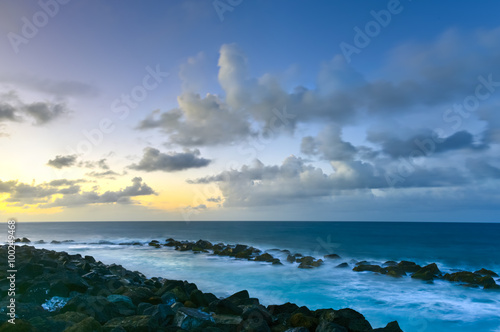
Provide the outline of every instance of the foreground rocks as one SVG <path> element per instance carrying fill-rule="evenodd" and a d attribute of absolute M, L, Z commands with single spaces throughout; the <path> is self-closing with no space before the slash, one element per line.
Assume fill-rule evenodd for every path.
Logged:
<path fill-rule="evenodd" d="M 214 294 L 201 292 L 195 284 L 185 281 L 156 278 L 149 279 L 139 272 L 126 270 L 120 265 L 106 265 L 90 256 L 74 255 L 26 246 L 16 246 L 17 265 L 16 284 L 16 326 L 6 322 L 5 308 L 9 300 L 7 293 L 9 286 L 6 276 L 6 258 L 0 261 L 0 276 L 1 306 L 5 313 L 0 316 L 0 331 L 49 331 L 56 332 L 101 331 L 105 332 L 134 331 L 272 331 L 280 332 L 309 331 L 325 332 L 330 331 L 360 332 L 365 331 L 401 331 L 397 322 L 391 322 L 385 328 L 373 329 L 363 315 L 351 309 L 321 309 L 313 311 L 292 303 L 264 306 L 255 298 L 251 298 L 247 291 L 242 291 L 225 298 L 217 298 Z M 241 247 L 228 253 L 232 255 L 254 253 L 249 247 Z M 318 260 L 302 257 L 300 264 L 317 264 Z M 197 248 L 208 251 L 210 244 L 206 243 L 198 243 Z M 7 247 L 3 245 L 0 249 L 1 257 L 7 257 Z M 228 248 L 220 247 L 222 251 Z"/>

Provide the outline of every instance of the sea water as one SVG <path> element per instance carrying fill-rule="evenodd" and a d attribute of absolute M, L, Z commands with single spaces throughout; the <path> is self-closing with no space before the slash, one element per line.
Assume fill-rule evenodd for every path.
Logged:
<path fill-rule="evenodd" d="M 140 271 L 147 276 L 186 280 L 196 283 L 203 292 L 211 292 L 218 296 L 226 296 L 246 288 L 252 297 L 258 297 L 264 305 L 292 302 L 312 309 L 349 307 L 362 313 L 374 327 L 382 327 L 390 321 L 397 320 L 405 332 L 457 331 L 500 331 L 500 292 L 460 286 L 440 279 L 430 283 L 405 277 L 397 279 L 368 272 L 354 272 L 352 261 L 365 260 L 380 264 L 388 260 L 408 260 L 424 265 L 435 262 L 444 273 L 460 270 L 474 271 L 484 267 L 500 274 L 500 224 L 492 223 L 300 222 L 104 222 L 26 223 L 19 222 L 16 236 L 24 236 L 33 241 L 70 240 L 75 242 L 56 244 L 35 244 L 36 247 L 94 256 L 106 264 L 117 263 L 128 269 Z M 283 261 L 283 266 L 216 256 L 177 251 L 170 247 L 155 248 L 147 246 L 117 245 L 124 242 L 139 241 L 145 244 L 154 239 L 162 241 L 169 238 L 194 241 L 201 239 L 230 244 L 247 244 L 269 252 Z M 308 270 L 298 269 L 296 264 L 288 263 L 284 254 L 272 249 L 284 249 L 321 258 L 326 254 L 339 254 L 341 259 L 325 261 L 323 266 Z M 341 262 L 350 262 L 350 269 L 334 268 Z"/>

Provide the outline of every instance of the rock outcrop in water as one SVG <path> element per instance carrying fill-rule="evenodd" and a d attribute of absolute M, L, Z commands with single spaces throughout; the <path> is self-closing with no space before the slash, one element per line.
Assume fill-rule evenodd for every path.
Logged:
<path fill-rule="evenodd" d="M 313 311 L 292 303 L 264 306 L 255 298 L 251 298 L 247 291 L 242 291 L 225 298 L 217 298 L 214 294 L 201 292 L 195 284 L 185 281 L 156 278 L 147 278 L 139 272 L 127 270 L 118 264 L 106 265 L 90 256 L 73 255 L 24 245 L 16 247 L 16 259 L 18 271 L 16 275 L 16 325 L 9 323 L 5 314 L 0 317 L 0 331 L 46 331 L 57 332 L 102 331 L 106 332 L 137 331 L 246 331 L 305 332 L 310 331 L 325 332 L 329 331 L 348 332 L 380 331 L 393 332 L 401 331 L 397 322 L 391 322 L 385 328 L 373 329 L 363 315 L 351 309 L 321 309 Z M 9 284 L 5 274 L 7 270 L 6 259 L 1 259 L 0 264 L 0 274 L 1 306 L 4 311 L 9 301 L 7 291 Z M 7 257 L 7 246 L 1 246 L 0 257 Z M 247 250 L 241 247 L 235 251 L 243 252 Z"/>

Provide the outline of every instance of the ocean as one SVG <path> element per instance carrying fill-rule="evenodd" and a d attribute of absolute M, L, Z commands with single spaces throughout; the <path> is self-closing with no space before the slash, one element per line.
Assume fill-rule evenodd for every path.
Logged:
<path fill-rule="evenodd" d="M 292 302 L 312 309 L 349 307 L 362 313 L 374 327 L 382 327 L 396 319 L 405 332 L 464 331 L 500 331 L 500 291 L 466 287 L 440 280 L 429 283 L 407 277 L 398 279 L 369 272 L 354 272 L 352 261 L 368 260 L 380 264 L 386 261 L 411 260 L 422 266 L 434 262 L 444 273 L 460 270 L 474 271 L 484 268 L 500 273 L 500 223 L 426 223 L 392 222 L 55 222 L 18 222 L 16 237 L 28 237 L 31 241 L 74 240 L 74 242 L 58 244 L 35 244 L 35 247 L 91 255 L 107 264 L 118 263 L 128 269 L 140 271 L 147 276 L 186 280 L 196 283 L 203 292 L 211 292 L 218 296 L 226 296 L 246 288 L 252 297 L 258 297 L 264 305 Z M 285 264 L 280 266 L 216 256 L 175 251 L 172 247 L 155 248 L 147 246 L 118 245 L 118 243 L 136 241 L 146 243 L 154 239 L 162 241 L 171 237 L 177 240 L 207 240 L 213 243 L 244 244 L 270 251 Z M 306 270 L 286 262 L 286 258 L 271 249 L 284 249 L 320 258 L 324 255 L 334 253 L 342 257 L 337 260 L 325 260 L 325 264 L 318 268 Z M 341 262 L 350 262 L 350 269 L 334 268 Z M 499 276 L 495 281 L 500 284 Z"/>

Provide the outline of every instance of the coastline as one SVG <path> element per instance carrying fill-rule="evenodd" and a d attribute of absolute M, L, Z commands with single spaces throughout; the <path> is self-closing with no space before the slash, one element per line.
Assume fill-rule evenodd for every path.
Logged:
<path fill-rule="evenodd" d="M 362 314 L 348 308 L 311 310 L 291 303 L 263 306 L 244 289 L 222 300 L 211 293 L 203 293 L 195 284 L 185 281 L 164 279 L 160 277 L 147 278 L 140 272 L 127 270 L 119 265 L 106 265 L 90 256 L 72 255 L 68 253 L 17 245 L 18 271 L 16 282 L 16 331 L 78 331 L 277 331 L 316 331 L 320 332 L 333 331 L 401 331 L 397 322 L 389 322 L 386 327 L 374 329 Z M 1 331 L 11 331 L 14 325 L 6 321 L 7 315 L 2 315 Z M 8 284 L 2 277 L 2 310 L 7 306 L 5 288 Z M 1 246 L 2 256 L 7 256 L 7 246 Z M 8 269 L 2 265 L 2 273 Z"/>

